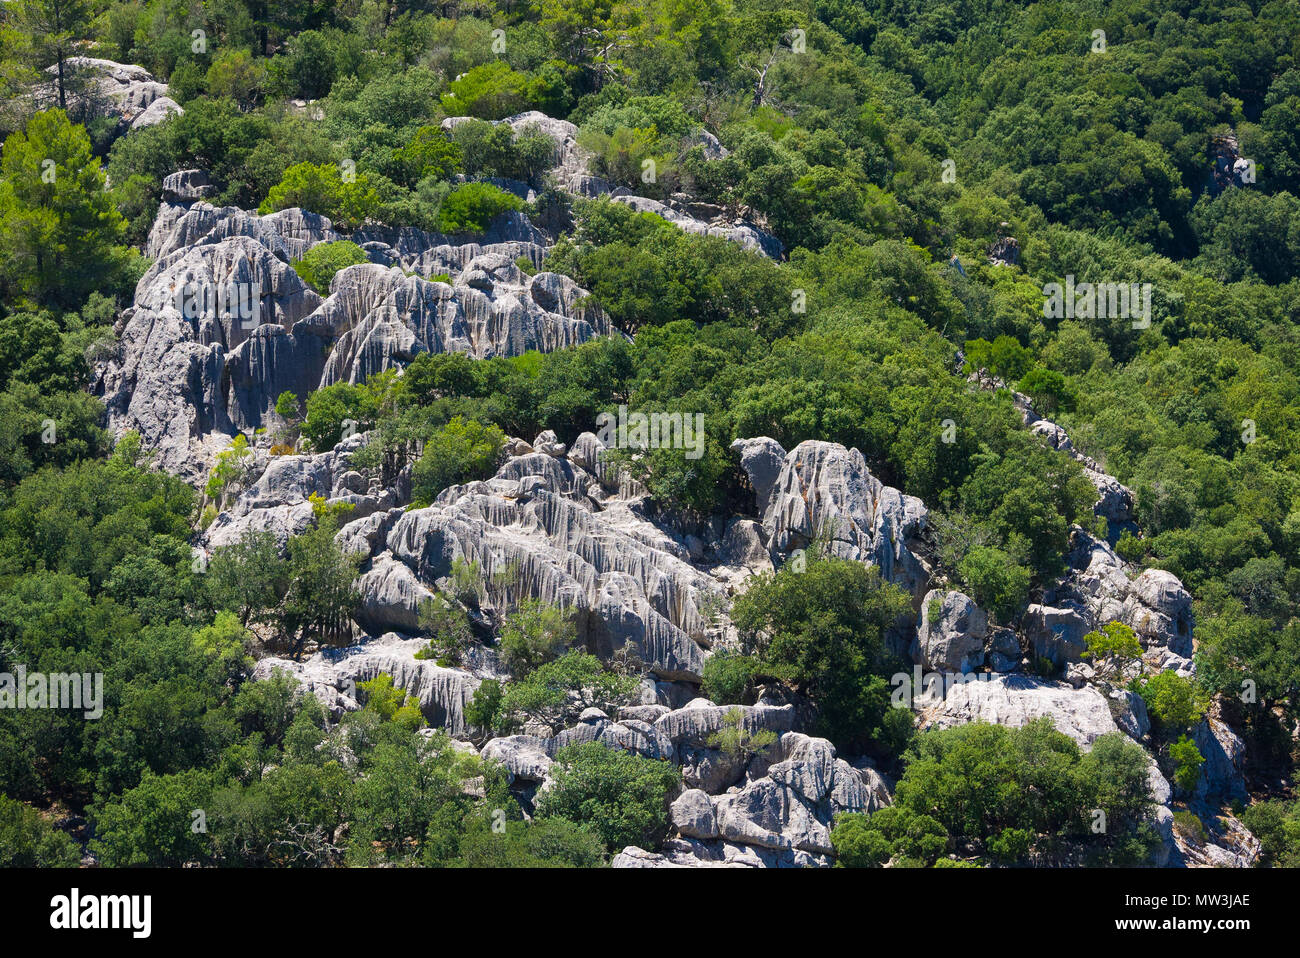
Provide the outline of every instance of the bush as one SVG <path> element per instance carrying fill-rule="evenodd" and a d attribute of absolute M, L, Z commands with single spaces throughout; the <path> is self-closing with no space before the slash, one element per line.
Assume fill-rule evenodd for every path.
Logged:
<path fill-rule="evenodd" d="M 752 696 L 753 677 L 757 664 L 753 657 L 726 650 L 715 652 L 703 666 L 701 694 L 719 704 L 751 704 Z"/>
<path fill-rule="evenodd" d="M 1201 767 L 1206 761 L 1194 742 L 1183 734 L 1178 740 L 1169 746 L 1169 756 L 1175 762 L 1174 780 L 1176 785 L 1185 792 L 1193 792 L 1200 781 Z"/>
<path fill-rule="evenodd" d="M 605 864 L 605 848 L 600 836 L 588 827 L 556 817 L 523 821 L 515 820 L 504 822 L 504 830 L 498 832 L 485 825 L 469 828 L 460 842 L 460 858 L 452 864 L 458 867 L 483 868 L 595 868 Z"/>
<path fill-rule="evenodd" d="M 993 614 L 999 622 L 1006 623 L 1013 619 L 1028 597 L 1031 579 L 1031 571 L 1017 563 L 1003 550 L 988 545 L 972 548 L 960 562 L 957 572 L 978 604 Z"/>
<path fill-rule="evenodd" d="M 263 215 L 289 208 L 300 208 L 331 218 L 336 226 L 345 230 L 354 229 L 371 216 L 376 214 L 380 205 L 379 197 L 366 174 L 360 173 L 353 174 L 353 178 L 345 179 L 338 165 L 302 162 L 286 169 L 279 183 L 272 187 L 257 211 Z"/>
<path fill-rule="evenodd" d="M 576 631 L 573 614 L 561 608 L 528 598 L 522 602 L 517 610 L 507 615 L 501 627 L 500 644 L 502 659 L 517 675 L 525 675 L 542 665 L 555 659 L 575 641 Z"/>
<path fill-rule="evenodd" d="M 890 663 L 883 642 L 884 630 L 909 609 L 908 599 L 899 587 L 881 581 L 879 569 L 855 562 L 822 556 L 813 551 L 800 572 L 789 562 L 777 574 L 758 577 L 733 606 L 732 617 L 738 628 L 756 642 L 755 678 L 777 679 L 811 696 L 818 711 L 817 730 L 842 748 L 874 742 L 878 748 L 889 750 L 887 717 L 890 712 L 888 687 L 883 676 Z"/>
<path fill-rule="evenodd" d="M 1209 708 L 1209 694 L 1194 681 L 1172 671 L 1163 671 L 1139 683 L 1136 689 L 1143 699 L 1152 718 L 1164 729 L 1176 731 L 1189 728 L 1199 722 Z"/>
<path fill-rule="evenodd" d="M 76 867 L 80 859 L 79 849 L 71 839 L 31 808 L 0 793 L 0 867 L 11 868 L 54 867 Z"/>
<path fill-rule="evenodd" d="M 448 486 L 489 478 L 494 474 L 505 436 L 500 428 L 456 416 L 432 434 L 424 446 L 424 452 L 412 471 L 412 500 L 419 504 L 429 504 Z"/>
<path fill-rule="evenodd" d="M 364 251 L 356 244 L 350 241 L 336 241 L 316 245 L 310 248 L 301 259 L 293 262 L 292 266 L 296 273 L 309 285 L 323 295 L 328 296 L 332 279 L 337 272 L 349 266 L 365 263 L 369 261 Z"/>
<path fill-rule="evenodd" d="M 522 210 L 525 204 L 517 197 L 488 183 L 471 182 L 460 185 L 451 191 L 443 201 L 437 220 L 439 230 L 451 235 L 481 234 L 486 231 L 492 219 L 504 212 Z"/>
<path fill-rule="evenodd" d="M 1270 800 L 1254 804 L 1244 810 L 1241 818 L 1254 835 L 1260 839 L 1263 862 L 1269 866 L 1293 868 L 1300 867 L 1300 801 Z"/>
<path fill-rule="evenodd" d="M 553 786 L 538 799 L 537 813 L 540 818 L 558 817 L 586 825 L 599 834 L 607 849 L 614 851 L 633 845 L 648 849 L 655 849 L 667 834 L 670 822 L 668 806 L 680 787 L 682 773 L 669 762 L 648 759 L 595 742 L 563 747 L 557 754 L 552 770 Z"/>

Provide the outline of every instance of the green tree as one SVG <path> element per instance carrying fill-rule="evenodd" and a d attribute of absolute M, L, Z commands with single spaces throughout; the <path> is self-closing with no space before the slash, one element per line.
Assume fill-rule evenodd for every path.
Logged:
<path fill-rule="evenodd" d="M 349 266 L 369 262 L 368 257 L 360 247 L 351 241 L 342 240 L 333 242 L 315 244 L 299 260 L 295 260 L 292 265 L 296 273 L 307 283 L 323 295 L 328 295 L 333 277 L 341 270 Z"/>
<path fill-rule="evenodd" d="M 49 110 L 34 115 L 22 132 L 14 132 L 5 140 L 0 168 L 0 272 L 10 292 L 31 297 L 38 302 L 71 306 L 79 304 L 91 290 L 111 289 L 124 278 L 128 253 L 119 245 L 125 236 L 125 222 L 104 187 L 104 174 L 83 127 L 72 124 L 62 110 Z"/>
<path fill-rule="evenodd" d="M 412 496 L 415 503 L 430 504 L 447 486 L 490 478 L 494 471 L 506 436 L 499 427 L 456 416 L 429 436 L 422 455 L 412 470 Z"/>
<path fill-rule="evenodd" d="M 733 606 L 732 621 L 758 644 L 756 676 L 777 679 L 810 695 L 818 710 L 817 729 L 842 747 L 878 740 L 889 742 L 885 748 L 896 747 L 888 692 L 883 674 L 890 664 L 883 641 L 884 631 L 909 609 L 908 599 L 899 587 L 881 581 L 878 568 L 812 553 L 803 572 L 787 562 L 777 574 L 758 577 Z"/>
<path fill-rule="evenodd" d="M 500 647 L 503 660 L 517 675 L 525 675 L 556 658 L 576 641 L 576 627 L 573 612 L 534 599 L 525 599 L 516 610 L 505 616 L 500 629 Z"/>
<path fill-rule="evenodd" d="M 66 111 L 68 107 L 68 94 L 72 79 L 67 61 L 76 51 L 79 45 L 90 38 L 93 32 L 95 10 L 89 0 L 19 0 L 14 4 L 17 22 L 31 40 L 39 69 L 53 64 L 60 109 Z"/>
<path fill-rule="evenodd" d="M 631 845 L 653 850 L 666 835 L 669 825 L 668 804 L 680 787 L 681 773 L 672 763 L 648 759 L 594 742 L 563 747 L 557 754 L 552 771 L 553 785 L 539 799 L 536 812 L 541 818 L 557 817 L 588 826 L 600 835 L 607 849 L 613 852 Z"/>
<path fill-rule="evenodd" d="M 0 866 L 12 868 L 55 867 L 77 867 L 80 859 L 79 850 L 70 837 L 56 829 L 34 809 L 0 794 Z"/>

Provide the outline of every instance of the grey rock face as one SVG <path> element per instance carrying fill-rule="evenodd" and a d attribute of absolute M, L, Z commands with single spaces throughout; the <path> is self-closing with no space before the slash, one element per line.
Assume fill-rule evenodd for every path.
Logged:
<path fill-rule="evenodd" d="M 163 200 L 168 203 L 183 204 L 190 204 L 203 199 L 215 190 L 206 172 L 199 169 L 187 169 L 170 174 L 162 179 Z"/>
<path fill-rule="evenodd" d="M 1110 695 L 1113 704 L 1112 713 L 1119 728 L 1132 738 L 1140 740 L 1145 737 L 1150 730 L 1150 722 L 1145 702 L 1137 693 L 1124 689 L 1114 689 Z"/>
<path fill-rule="evenodd" d="M 670 809 L 674 828 L 683 836 L 708 840 L 717 838 L 719 834 L 715 810 L 710 796 L 700 789 L 688 789 L 674 801 Z"/>
<path fill-rule="evenodd" d="M 741 466 L 755 492 L 757 512 L 761 517 L 769 506 L 771 494 L 780 477 L 788 453 L 774 440 L 768 437 L 756 437 L 751 439 L 737 439 L 730 445 L 730 450 L 739 456 Z"/>
<path fill-rule="evenodd" d="M 769 492 L 761 520 L 773 551 L 785 555 L 808 546 L 819 536 L 827 537 L 829 552 L 835 556 L 878 566 L 883 577 L 916 596 L 922 591 L 929 575 L 907 543 L 924 529 L 927 511 L 922 501 L 884 485 L 871 474 L 860 451 L 832 443 L 809 440 L 787 453 Z M 752 440 L 742 448 L 742 468 L 748 462 L 753 470 L 750 482 L 758 489 L 765 485 L 774 449 L 766 444 L 757 448 Z"/>
<path fill-rule="evenodd" d="M 159 123 L 171 115 L 185 112 L 178 104 L 167 96 L 168 87 L 141 66 L 84 56 L 75 56 L 64 59 L 64 74 L 79 81 L 69 87 L 68 108 L 75 114 L 84 111 L 93 115 L 117 117 L 117 134 Z M 42 109 L 59 106 L 56 82 L 58 67 L 55 63 L 44 70 L 47 80 L 35 93 L 37 103 Z"/>
<path fill-rule="evenodd" d="M 742 728 L 751 733 L 766 731 L 784 733 L 792 730 L 794 719 L 793 705 L 718 706 L 706 699 L 696 699 L 683 708 L 666 713 L 655 722 L 655 728 L 662 732 L 677 746 L 709 747 L 708 739 L 727 725 L 727 713 L 738 708 L 742 714 Z"/>
<path fill-rule="evenodd" d="M 228 444 L 234 431 L 260 428 L 279 394 L 288 390 L 300 396 L 335 382 L 359 383 L 379 371 L 401 366 L 421 352 L 461 352 L 479 358 L 561 349 L 610 331 L 602 312 L 582 305 L 587 294 L 566 277 L 548 273 L 527 276 L 505 252 L 474 246 L 479 253 L 465 261 L 452 285 L 406 275 L 401 269 L 365 264 L 340 271 L 326 300 L 305 285 L 288 263 L 317 243 L 339 239 L 328 219 L 294 208 L 262 217 L 193 200 L 205 188 L 201 171 L 184 171 L 168 179 L 168 192 L 147 245 L 155 262 L 137 286 L 134 307 L 126 313 L 119 355 L 100 371 L 112 431 L 137 430 L 162 467 L 198 484 L 216 451 Z M 389 236 L 419 258 L 446 236 Z"/>
<path fill-rule="evenodd" d="M 921 711 L 920 720 L 921 727 L 947 728 L 975 721 L 982 721 L 1018 728 L 1043 715 L 1051 718 L 1057 729 L 1087 748 L 1101 735 L 1118 730 L 1106 698 L 1091 685 L 1075 690 L 1064 684 L 1045 682 L 1019 675 L 999 675 L 990 680 L 958 684 L 949 690 L 943 701 Z"/>
<path fill-rule="evenodd" d="M 510 774 L 510 781 L 539 782 L 544 780 L 553 763 L 552 758 L 548 755 L 542 740 L 530 735 L 515 735 L 493 739 L 484 745 L 480 755 L 485 759 L 501 763 Z"/>
<path fill-rule="evenodd" d="M 1060 668 L 1068 663 L 1077 661 L 1087 646 L 1083 638 L 1092 628 L 1092 621 L 1078 610 L 1070 608 L 1056 608 L 1032 603 L 1027 609 L 1021 622 L 1021 631 L 1029 641 L 1033 655 L 1047 659 Z"/>
<path fill-rule="evenodd" d="M 393 676 L 394 684 L 416 698 L 425 717 L 432 726 L 446 729 L 453 736 L 464 737 L 468 729 L 464 719 L 464 709 L 481 682 L 480 678 L 464 670 L 444 668 L 429 660 L 416 659 L 414 655 L 428 644 L 424 639 L 406 639 L 394 633 L 389 633 L 364 645 L 342 650 L 328 650 L 298 662 L 276 658 L 265 658 L 257 663 L 254 680 L 268 678 L 277 669 L 287 671 L 307 691 L 317 696 L 336 718 L 364 703 L 356 686 L 383 673 Z"/>
<path fill-rule="evenodd" d="M 519 594 L 574 610 L 580 643 L 605 658 L 625 648 L 659 678 L 699 681 L 707 623 L 698 609 L 704 595 L 717 590 L 711 579 L 688 563 L 685 548 L 626 506 L 598 510 L 584 492 L 593 480 L 570 462 L 538 453 L 509 460 L 491 481 L 448 488 L 432 506 L 402 514 L 386 538 L 387 550 L 426 584 L 447 576 L 456 558 L 479 563 L 486 578 L 509 566 L 520 569 Z"/>
<path fill-rule="evenodd" d="M 913 660 L 928 668 L 948 672 L 967 673 L 983 664 L 985 640 L 988 631 L 986 614 L 968 597 L 961 592 L 931 590 L 923 599 L 916 641 L 913 647 Z"/>
<path fill-rule="evenodd" d="M 1193 647 L 1194 618 L 1191 597 L 1177 577 L 1167 571 L 1148 569 L 1130 581 L 1127 567 L 1108 545 L 1077 529 L 1072 540 L 1071 570 L 1056 591 L 1059 596 L 1068 596 L 1090 621 L 1090 628 L 1099 628 L 1111 621 L 1120 621 L 1132 627 L 1147 651 L 1149 664 L 1158 664 L 1152 655 L 1163 651 L 1182 659 L 1190 659 Z"/>

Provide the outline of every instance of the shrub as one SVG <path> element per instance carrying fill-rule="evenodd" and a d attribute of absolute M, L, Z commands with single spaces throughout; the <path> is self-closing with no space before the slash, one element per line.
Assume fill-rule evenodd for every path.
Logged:
<path fill-rule="evenodd" d="M 1185 792 L 1193 792 L 1200 780 L 1201 767 L 1206 761 L 1194 742 L 1183 734 L 1178 740 L 1169 746 L 1169 756 L 1175 762 L 1174 780 L 1176 785 Z"/>
<path fill-rule="evenodd" d="M 486 231 L 492 219 L 504 212 L 522 210 L 525 204 L 516 196 L 488 183 L 471 182 L 460 185 L 451 191 L 443 201 L 437 220 L 439 231 L 450 234 L 481 234 Z"/>
<path fill-rule="evenodd" d="M 713 654 L 703 665 L 701 693 L 718 704 L 751 704 L 748 700 L 752 698 L 753 678 L 757 663 L 753 657 L 726 650 L 722 650 Z"/>
<path fill-rule="evenodd" d="M 346 180 L 337 164 L 301 162 L 286 169 L 279 183 L 272 187 L 257 210 L 264 215 L 280 210 L 297 207 L 331 218 L 337 226 L 345 230 L 354 229 L 378 211 L 381 202 L 366 173 L 358 173 Z"/>
<path fill-rule="evenodd" d="M 301 259 L 293 262 L 292 266 L 295 271 L 304 281 L 322 295 L 328 295 L 331 282 L 335 274 L 348 266 L 365 263 L 369 261 L 364 251 L 355 243 L 346 240 L 318 244 L 310 248 Z"/>
<path fill-rule="evenodd" d="M 460 858 L 452 864 L 458 867 L 483 868 L 593 868 L 605 865 L 605 847 L 600 836 L 589 827 L 556 817 L 527 821 L 513 820 L 504 822 L 503 830 L 497 831 L 484 824 L 469 828 L 460 842 Z"/>
<path fill-rule="evenodd" d="M 883 747 L 887 729 L 885 719 L 890 712 L 888 687 L 883 676 L 889 661 L 883 642 L 884 630 L 909 609 L 907 597 L 898 587 L 882 581 L 878 569 L 846 560 L 824 557 L 813 551 L 801 572 L 790 562 L 775 574 L 758 577 L 733 606 L 732 621 L 757 643 L 755 677 L 772 678 L 797 687 L 812 698 L 818 709 L 817 729 L 842 747 L 874 740 Z"/>
<path fill-rule="evenodd" d="M 452 485 L 489 478 L 495 471 L 505 436 L 500 428 L 456 416 L 432 434 L 425 444 L 423 454 L 412 470 L 412 501 L 421 504 L 431 503 L 441 491 Z"/>
<path fill-rule="evenodd" d="M 79 863 L 80 853 L 73 840 L 56 828 L 33 809 L 0 793 L 0 867 L 13 868 L 48 867 L 74 867 Z"/>
<path fill-rule="evenodd" d="M 1209 694 L 1192 679 L 1186 678 L 1172 671 L 1163 671 L 1139 683 L 1136 689 L 1143 699 L 1153 719 L 1162 727 L 1169 730 L 1187 729 L 1199 722 L 1209 708 Z"/>
<path fill-rule="evenodd" d="M 971 549 L 958 565 L 958 573 L 978 604 L 993 614 L 998 621 L 1003 623 L 1011 621 L 1028 597 L 1031 578 L 1030 570 L 1017 563 L 1003 550 L 989 546 L 978 546 Z"/>
<path fill-rule="evenodd" d="M 517 610 L 507 615 L 501 627 L 500 644 L 502 659 L 517 674 L 523 675 L 556 658 L 576 640 L 576 629 L 572 613 L 556 606 L 547 604 L 535 599 L 526 599 Z"/>
<path fill-rule="evenodd" d="M 668 803 L 680 787 L 681 772 L 669 762 L 648 759 L 594 742 L 563 747 L 557 754 L 552 771 L 553 787 L 541 795 L 536 808 L 539 817 L 561 817 L 590 827 L 600 835 L 610 851 L 633 845 L 648 849 L 656 848 L 667 833 L 670 824 Z"/>

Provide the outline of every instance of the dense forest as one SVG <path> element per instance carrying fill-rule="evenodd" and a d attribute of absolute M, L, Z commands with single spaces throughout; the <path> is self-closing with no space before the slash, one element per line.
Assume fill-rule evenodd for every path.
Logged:
<path fill-rule="evenodd" d="M 525 797 L 479 749 L 492 735 L 573 724 L 587 706 L 632 704 L 639 671 L 576 641 L 578 625 L 562 603 L 479 601 L 499 586 L 466 561 L 413 628 L 439 666 L 468 668 L 485 646 L 505 664 L 468 703 L 469 746 L 437 728 L 389 674 L 360 683 L 359 707 L 338 718 L 282 673 L 254 680 L 257 658 L 300 659 L 334 643 L 331 623 L 354 612 L 357 560 L 338 545 L 349 507 L 313 498 L 310 524 L 283 543 L 252 534 L 196 563 L 193 542 L 255 481 L 254 456 L 324 454 L 365 433 L 349 467 L 381 480 L 408 477 L 410 517 L 450 488 L 494 476 L 509 438 L 549 432 L 570 448 L 609 411 L 703 413 L 704 446 L 615 453 L 608 461 L 644 492 L 646 515 L 685 538 L 749 508 L 754 496 L 732 441 L 765 435 L 788 451 L 811 439 L 859 450 L 872 476 L 926 505 L 925 559 L 933 579 L 972 598 L 995 626 L 1012 627 L 1067 571 L 1081 531 L 1108 545 L 1133 569 L 1172 572 L 1195 598 L 1195 671 L 1127 674 L 1153 721 L 1145 744 L 1173 784 L 1176 827 L 1197 831 L 1195 726 L 1210 712 L 1241 736 L 1246 794 L 1222 805 L 1257 837 L 1259 864 L 1300 865 L 1300 803 L 1293 792 L 1300 699 L 1300 10 L 1287 1 L 715 0 L 380 2 L 376 0 L 14 0 L 0 15 L 0 672 L 103 673 L 102 718 L 51 709 L 0 709 L 0 864 L 598 866 L 630 845 L 653 851 L 671 835 L 682 775 L 674 763 L 577 739 L 554 757 L 546 788 Z M 307 289 L 326 297 L 385 227 L 474 239 L 513 215 L 548 236 L 544 261 L 517 265 L 571 278 L 611 329 L 576 346 L 483 358 L 430 350 L 380 374 L 279 397 L 260 432 L 235 436 L 196 483 L 160 469 L 146 440 L 110 426 L 100 368 L 121 351 L 122 320 L 154 262 L 148 247 L 169 174 L 205 171 L 208 203 L 263 215 L 299 208 L 329 219 L 340 239 L 311 246 L 290 264 Z M 836 819 L 831 859 L 842 865 L 1141 864 L 1154 844 L 1145 752 L 1118 732 L 1083 748 L 1046 722 L 917 730 L 911 711 L 890 709 L 888 676 L 905 668 L 889 633 L 918 606 L 875 569 L 813 547 L 754 580 L 725 611 L 743 641 L 704 660 L 700 695 L 740 709 L 780 698 L 808 711 L 807 729 L 897 781 L 891 806 Z M 531 111 L 574 124 L 593 173 L 624 193 L 726 215 L 778 240 L 774 255 L 554 181 L 554 144 L 541 128 L 494 122 Z M 177 107 L 153 124 L 132 124 L 94 98 L 78 56 L 143 67 Z M 1023 398 L 1134 496 L 1132 521 L 1108 523 L 1082 465 L 1024 426 Z M 1141 318 L 1043 308 L 1048 288 L 1076 284 L 1149 284 Z M 732 718 L 711 745 L 749 760 L 773 738 Z M 1091 632 L 1093 663 L 1132 655 L 1132 631 Z M 1042 681 L 1063 679 L 1061 663 L 1029 662 Z M 1113 824 L 1098 835 L 1088 816 L 1102 806 Z"/>

